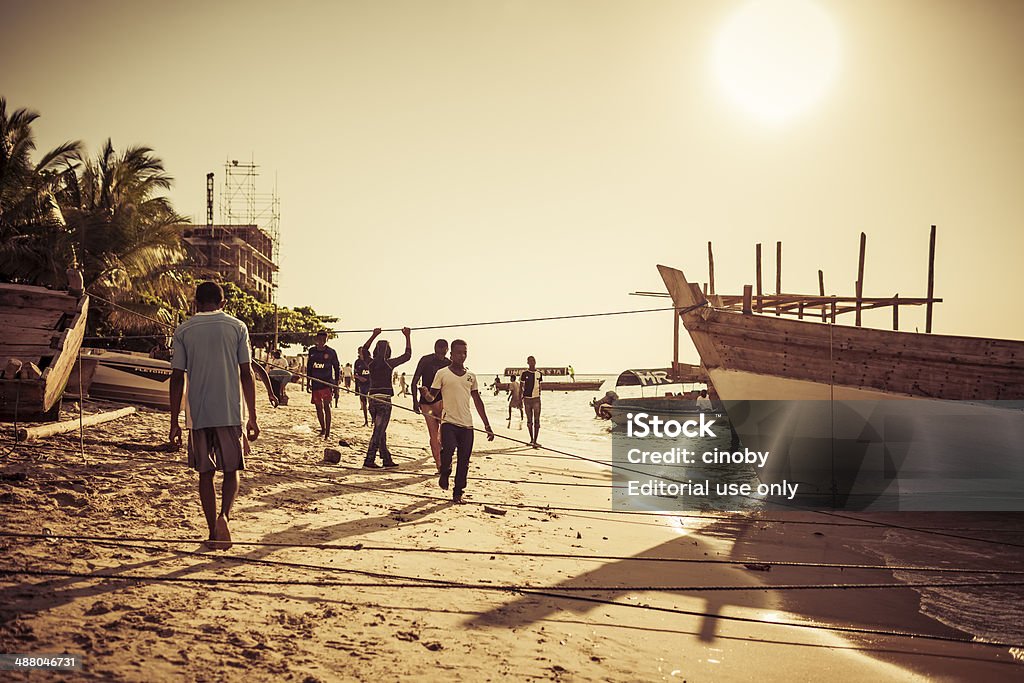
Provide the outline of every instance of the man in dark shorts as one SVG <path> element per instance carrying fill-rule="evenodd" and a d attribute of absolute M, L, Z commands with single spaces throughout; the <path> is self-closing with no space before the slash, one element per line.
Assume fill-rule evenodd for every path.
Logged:
<path fill-rule="evenodd" d="M 397 467 L 387 446 L 387 431 L 392 409 L 391 399 L 394 394 L 394 388 L 391 381 L 395 368 L 409 360 L 411 356 L 410 328 L 404 327 L 402 331 L 405 337 L 406 347 L 402 355 L 392 359 L 390 344 L 385 340 L 380 340 L 375 347 L 369 364 L 370 376 L 368 394 L 370 414 L 373 420 L 373 430 L 363 467 L 368 468 L 378 468 L 375 457 L 379 451 L 385 468 Z M 377 327 L 364 346 L 369 349 L 382 330 Z"/>
<path fill-rule="evenodd" d="M 325 344 L 329 334 L 325 331 L 319 331 L 315 337 L 315 346 L 310 348 L 308 352 L 306 374 L 310 378 L 309 389 L 312 395 L 311 402 L 316 408 L 318 420 L 321 428 L 319 436 L 326 439 L 330 439 L 331 421 L 331 399 L 335 392 L 340 378 L 340 366 L 336 352 L 330 347 Z"/>
<path fill-rule="evenodd" d="M 195 298 L 197 314 L 178 326 L 174 333 L 172 373 L 169 383 L 171 418 L 169 437 L 172 445 L 181 447 L 182 431 L 179 423 L 186 373 L 190 384 L 188 396 L 190 426 L 187 445 L 188 465 L 199 473 L 199 496 L 210 534 L 206 545 L 214 549 L 231 548 L 231 537 L 228 522 L 239 487 L 239 471 L 244 469 L 242 418 L 242 402 L 243 396 L 248 413 L 245 432 L 249 441 L 255 441 L 260 432 L 256 418 L 255 391 L 248 331 L 244 323 L 222 311 L 225 296 L 220 286 L 212 282 L 203 282 L 196 289 Z M 217 514 L 214 475 L 219 468 L 223 473 L 221 509 Z"/>
<path fill-rule="evenodd" d="M 359 398 L 364 418 L 364 426 L 368 426 L 367 393 L 369 386 L 369 355 L 364 346 L 357 349 L 357 358 L 353 367 L 353 376 L 355 383 L 355 390 Z"/>
<path fill-rule="evenodd" d="M 465 367 L 464 363 L 468 354 L 466 341 L 458 339 L 451 343 L 451 364 L 437 371 L 426 395 L 430 398 L 440 395 L 444 404 L 444 413 L 441 426 L 441 469 L 438 482 L 441 490 L 447 490 L 452 469 L 453 455 L 458 452 L 452 503 L 461 504 L 467 483 L 470 458 L 473 446 L 474 434 L 471 404 L 475 405 L 476 410 L 484 424 L 488 441 L 493 441 L 494 437 L 479 390 L 476 376 Z"/>
<path fill-rule="evenodd" d="M 426 401 L 421 397 L 431 385 L 437 371 L 442 368 L 450 366 L 451 362 L 446 356 L 448 349 L 448 342 L 442 338 L 435 341 L 433 353 L 421 357 L 414 372 L 411 383 L 414 411 L 423 415 L 427 425 L 430 446 L 437 470 L 441 471 L 440 458 L 441 449 L 440 434 L 440 422 L 442 417 L 443 403 L 440 395 Z M 418 386 L 422 380 L 422 387 Z"/>
<path fill-rule="evenodd" d="M 521 373 L 520 381 L 529 434 L 531 439 L 530 445 L 538 449 L 541 445 L 537 442 L 540 426 L 541 402 L 540 395 L 541 391 L 542 375 L 536 368 L 536 362 L 533 356 L 527 357 L 528 369 Z"/>

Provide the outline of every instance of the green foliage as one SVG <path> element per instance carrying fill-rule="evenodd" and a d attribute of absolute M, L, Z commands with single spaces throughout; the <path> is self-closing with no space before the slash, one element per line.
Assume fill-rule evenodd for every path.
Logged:
<path fill-rule="evenodd" d="M 85 157 L 81 142 L 68 142 L 45 154 L 36 164 L 31 161 L 35 146 L 32 124 L 40 114 L 23 108 L 8 113 L 6 100 L 0 96 L 0 280 L 60 288 L 66 286 L 66 269 L 74 265 L 82 270 L 87 291 L 92 295 L 87 334 L 91 336 L 125 336 L 162 334 L 188 316 L 196 282 L 180 234 L 188 219 L 178 214 L 164 193 L 172 188 L 173 180 L 151 148 L 137 145 L 118 152 L 109 138 L 94 159 Z M 247 323 L 257 346 L 273 345 L 275 306 L 258 300 L 230 283 L 226 286 L 227 310 Z M 280 344 L 312 345 L 314 333 L 337 322 L 337 318 L 317 315 L 310 307 L 277 310 Z M 147 350 L 153 343 L 150 339 L 125 342 L 123 346 Z"/>

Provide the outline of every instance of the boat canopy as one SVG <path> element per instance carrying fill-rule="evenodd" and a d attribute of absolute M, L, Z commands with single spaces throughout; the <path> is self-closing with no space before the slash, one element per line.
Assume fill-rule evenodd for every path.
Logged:
<path fill-rule="evenodd" d="M 629 369 L 622 372 L 618 377 L 616 381 L 616 387 L 633 386 L 656 386 L 677 383 L 670 377 L 670 369 L 666 368 L 664 369 Z"/>
<path fill-rule="evenodd" d="M 570 375 L 568 367 L 537 367 L 536 370 L 540 372 L 543 376 L 566 376 Z M 525 367 L 508 367 L 504 369 L 503 375 L 507 377 L 518 377 L 529 368 Z"/>

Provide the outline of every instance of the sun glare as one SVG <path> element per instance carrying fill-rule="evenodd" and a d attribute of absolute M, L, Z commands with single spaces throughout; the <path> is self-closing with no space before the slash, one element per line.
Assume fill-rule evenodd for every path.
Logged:
<path fill-rule="evenodd" d="M 763 121 L 771 123 L 785 122 L 806 111 L 822 97 L 834 80 L 839 67 L 839 39 L 833 20 L 811 0 L 755 0 L 742 6 L 729 17 L 715 41 L 713 56 L 714 71 L 718 83 L 730 100 L 746 112 Z"/>

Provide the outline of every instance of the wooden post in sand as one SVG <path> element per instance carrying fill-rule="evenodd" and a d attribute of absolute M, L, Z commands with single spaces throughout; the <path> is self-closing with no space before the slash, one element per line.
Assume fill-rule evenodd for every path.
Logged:
<path fill-rule="evenodd" d="M 92 426 L 117 419 L 135 413 L 136 409 L 133 405 L 116 410 L 85 416 L 81 421 L 77 419 L 31 427 L 19 428 L 16 437 L 19 442 L 30 441 L 47 436 L 74 431 L 82 427 Z"/>

